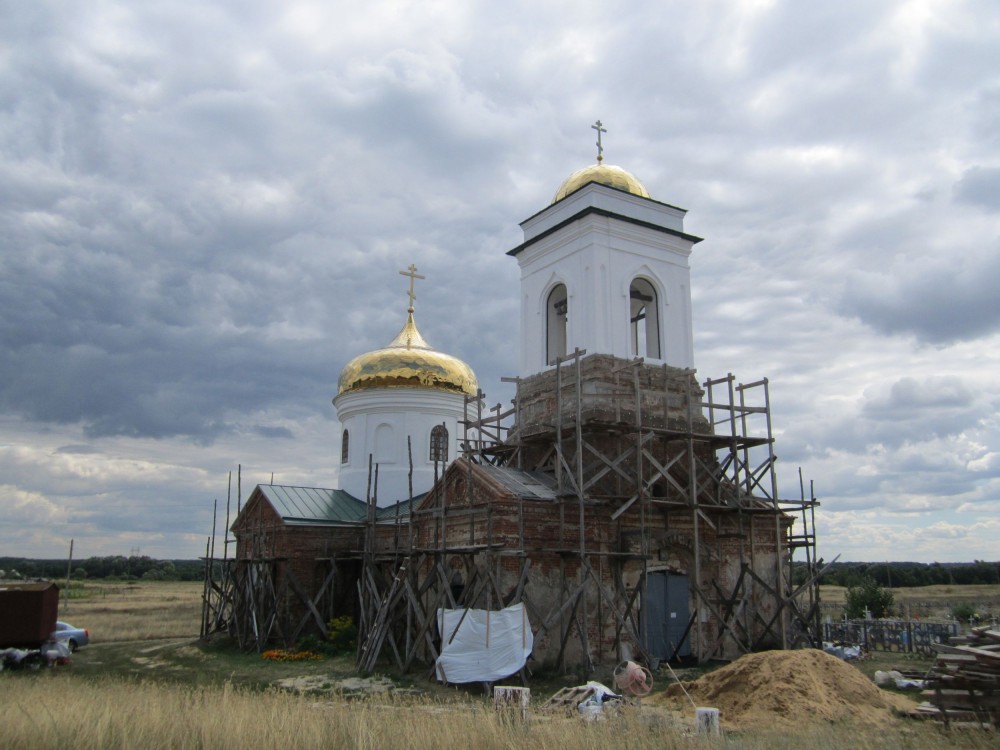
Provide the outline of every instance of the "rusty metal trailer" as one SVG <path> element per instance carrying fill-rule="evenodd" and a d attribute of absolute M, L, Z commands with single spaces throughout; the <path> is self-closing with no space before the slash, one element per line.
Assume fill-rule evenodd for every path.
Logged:
<path fill-rule="evenodd" d="M 0 647 L 27 648 L 38 648 L 45 642 L 50 640 L 55 629 L 58 612 L 59 588 L 54 582 L 36 582 L 19 584 L 0 584 Z"/>

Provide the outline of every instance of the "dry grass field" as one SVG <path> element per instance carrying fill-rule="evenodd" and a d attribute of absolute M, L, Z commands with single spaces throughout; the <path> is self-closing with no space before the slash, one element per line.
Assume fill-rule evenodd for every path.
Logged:
<path fill-rule="evenodd" d="M 735 748 L 896 749 L 966 748 L 976 750 L 998 747 L 996 732 L 943 730 L 939 725 L 886 715 L 884 724 L 802 722 L 793 729 L 731 730 L 718 739 L 693 734 L 693 710 L 668 710 L 651 698 L 635 709 L 599 722 L 534 713 L 527 724 L 505 722 L 495 715 L 480 689 L 444 688 L 428 681 L 422 671 L 402 678 L 391 673 L 365 684 L 403 688 L 383 693 L 359 693 L 351 656 L 300 663 L 275 663 L 222 646 L 197 643 L 201 588 L 199 583 L 142 582 L 134 585 L 89 583 L 75 592 L 59 616 L 93 632 L 94 644 L 80 650 L 69 665 L 41 671 L 0 671 L 0 748 L 15 750 L 41 748 L 238 748 L 242 750 L 288 746 L 299 748 L 550 748 Z M 559 686 L 550 680 L 532 682 L 533 705 L 540 704 Z M 313 684 L 315 692 L 297 692 L 278 688 L 278 681 Z M 657 676 L 657 692 L 666 688 L 667 675 Z M 575 685 L 581 680 L 567 675 L 562 684 Z M 597 674 L 596 679 L 609 683 L 610 675 Z"/>
<path fill-rule="evenodd" d="M 137 748 L 152 750 L 175 748 L 212 748 L 241 750 L 290 746 L 300 750 L 315 748 L 531 748 L 535 750 L 628 748 L 636 750 L 682 748 L 742 748 L 749 750 L 813 748 L 817 750 L 918 750 L 934 748 L 965 748 L 979 750 L 996 747 L 996 736 L 982 731 L 945 731 L 925 723 L 908 726 L 902 720 L 887 718 L 885 728 L 847 723 L 806 726 L 791 732 L 728 733 L 719 738 L 697 737 L 686 719 L 642 707 L 604 721 L 587 722 L 575 717 L 533 715 L 527 724 L 505 722 L 483 702 L 467 699 L 445 703 L 423 699 L 396 699 L 376 697 L 359 700 L 308 697 L 274 690 L 252 691 L 223 686 L 194 688 L 146 681 L 104 680 L 82 684 L 56 679 L 43 673 L 0 680 L 0 702 L 4 707 L 0 738 L 6 750 Z"/>
<path fill-rule="evenodd" d="M 200 627 L 202 582 L 178 582 L 152 581 L 148 582 L 98 582 L 74 583 L 68 592 L 69 596 L 60 600 L 59 617 L 79 627 L 89 628 L 93 642 L 130 641 L 169 638 L 198 638 Z"/>
<path fill-rule="evenodd" d="M 893 610 L 901 617 L 911 616 L 922 619 L 945 620 L 949 619 L 951 608 L 959 604 L 972 604 L 982 613 L 1000 614 L 1000 585 L 934 585 L 932 586 L 890 589 L 894 597 Z M 846 588 L 839 586 L 820 586 L 821 601 L 828 605 L 843 606 L 846 601 Z"/>

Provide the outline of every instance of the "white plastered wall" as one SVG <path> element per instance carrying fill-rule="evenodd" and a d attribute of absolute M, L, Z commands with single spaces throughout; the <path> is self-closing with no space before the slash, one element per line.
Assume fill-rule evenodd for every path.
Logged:
<path fill-rule="evenodd" d="M 546 301 L 549 293 L 556 283 L 566 284 L 568 297 L 567 354 L 577 348 L 624 358 L 632 357 L 629 292 L 632 280 L 638 276 L 649 280 L 656 290 L 660 326 L 662 359 L 649 360 L 685 368 L 694 368 L 689 256 L 695 240 L 681 235 L 683 210 L 627 194 L 593 183 L 523 223 L 527 245 L 516 256 L 521 268 L 521 333 L 520 374 L 525 377 L 546 369 Z M 557 226 L 588 208 L 598 208 L 562 226 Z"/>
<path fill-rule="evenodd" d="M 379 506 L 385 506 L 409 497 L 409 464 L 407 441 L 409 435 L 412 449 L 414 495 L 430 490 L 434 480 L 434 465 L 429 452 L 431 429 L 443 423 L 448 431 L 448 461 L 454 460 L 458 453 L 465 405 L 463 394 L 432 389 L 406 388 L 386 388 L 382 389 L 368 389 L 340 394 L 334 401 L 339 421 L 349 433 L 349 462 L 339 464 L 339 488 L 362 500 L 366 498 L 368 491 L 368 456 L 379 463 L 377 497 Z M 443 472 L 444 464 L 438 463 L 439 474 Z M 379 434 L 382 439 L 377 446 L 376 438 Z"/>

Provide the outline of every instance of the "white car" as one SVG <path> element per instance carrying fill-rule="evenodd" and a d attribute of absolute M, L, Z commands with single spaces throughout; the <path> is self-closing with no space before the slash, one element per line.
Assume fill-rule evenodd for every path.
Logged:
<path fill-rule="evenodd" d="M 52 635 L 53 639 L 65 643 L 69 648 L 73 652 L 89 643 L 89 630 L 76 628 L 69 624 L 61 621 L 57 621 L 55 630 Z"/>

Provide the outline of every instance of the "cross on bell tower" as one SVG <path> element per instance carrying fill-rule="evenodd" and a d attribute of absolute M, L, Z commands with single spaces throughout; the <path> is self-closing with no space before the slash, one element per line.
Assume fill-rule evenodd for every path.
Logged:
<path fill-rule="evenodd" d="M 596 132 L 597 162 L 571 173 L 558 189 L 551 205 L 521 223 L 525 242 L 508 252 L 519 262 L 521 274 L 521 378 L 540 373 L 577 350 L 629 360 L 640 357 L 650 363 L 688 369 L 694 368 L 694 356 L 689 255 L 700 238 L 684 232 L 684 209 L 654 200 L 635 176 L 620 167 L 605 164 L 603 136 L 608 132 L 600 119 L 589 126 Z"/>

